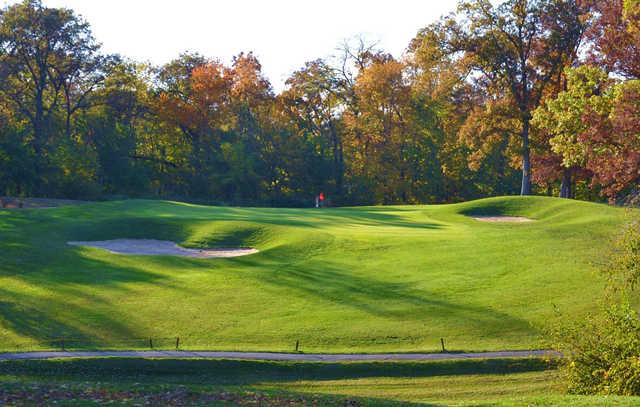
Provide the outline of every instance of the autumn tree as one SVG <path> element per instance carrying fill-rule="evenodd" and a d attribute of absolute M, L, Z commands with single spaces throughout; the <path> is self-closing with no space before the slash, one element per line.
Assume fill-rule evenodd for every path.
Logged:
<path fill-rule="evenodd" d="M 521 149 L 520 116 L 518 110 L 514 109 L 512 101 L 507 98 L 492 100 L 477 94 L 475 100 L 478 104 L 474 105 L 458 131 L 458 136 L 461 143 L 470 148 L 470 152 L 466 157 L 469 168 L 482 175 L 481 185 L 482 195 L 509 195 L 519 187 L 513 181 L 522 181 L 514 177 Z"/>
<path fill-rule="evenodd" d="M 627 30 L 633 35 L 637 34 L 640 29 L 640 0 L 625 0 L 623 7 L 623 15 L 627 22 Z"/>
<path fill-rule="evenodd" d="M 595 108 L 584 117 L 587 128 L 578 141 L 585 144 L 588 158 L 587 166 L 594 174 L 593 183 L 603 186 L 603 192 L 612 200 L 616 200 L 623 192 L 634 192 L 632 189 L 637 187 L 640 175 L 640 119 L 640 80 L 631 80 L 612 87 L 606 92 L 602 105 Z"/>
<path fill-rule="evenodd" d="M 461 3 L 458 10 L 459 22 L 450 17 L 446 24 L 449 34 L 450 52 L 462 52 L 468 63 L 476 82 L 490 93 L 501 96 L 507 92 L 519 114 L 520 128 L 522 172 L 521 195 L 531 194 L 531 170 L 529 137 L 531 113 L 539 104 L 548 86 L 566 65 L 575 58 L 585 26 L 582 16 L 583 10 L 577 1 L 546 0 L 509 0 L 494 6 L 489 0 L 474 0 Z"/>
<path fill-rule="evenodd" d="M 392 59 L 376 62 L 365 68 L 358 77 L 354 88 L 359 102 L 359 116 L 351 115 L 347 112 L 347 125 L 352 128 L 348 141 L 350 169 L 361 183 L 369 183 L 375 202 L 396 202 L 402 197 L 406 198 L 407 192 L 405 182 L 408 175 L 404 157 L 406 146 L 406 125 L 405 110 L 409 102 L 410 90 L 403 80 L 403 65 Z"/>
<path fill-rule="evenodd" d="M 231 137 L 222 147 L 224 158 L 230 173 L 225 177 L 225 188 L 227 194 L 241 200 L 252 202 L 259 200 L 265 188 L 264 179 L 265 163 L 268 159 L 267 154 L 271 127 L 269 123 L 274 97 L 270 82 L 263 75 L 261 65 L 257 58 L 251 53 L 246 54 L 242 53 L 233 58 L 232 66 L 229 70 L 230 84 L 229 95 L 231 130 Z"/>
<path fill-rule="evenodd" d="M 604 194 L 614 200 L 619 193 L 635 186 L 640 176 L 640 144 L 637 139 L 640 132 L 640 81 L 636 80 L 625 81 L 617 83 L 609 79 L 607 73 L 596 67 L 584 66 L 567 71 L 567 90 L 550 99 L 534 113 L 534 123 L 552 135 L 549 141 L 553 149 L 562 159 L 563 166 L 567 168 L 585 168 L 592 173 L 592 185 L 601 187 Z"/>
<path fill-rule="evenodd" d="M 441 22 L 436 22 L 420 30 L 414 39 L 410 42 L 406 58 L 408 79 L 411 85 L 414 102 L 421 109 L 420 119 L 424 130 L 428 129 L 428 137 L 433 146 L 432 153 L 424 158 L 429 164 L 429 184 L 439 190 L 437 199 L 454 201 L 493 194 L 502 194 L 510 189 L 509 182 L 503 177 L 489 172 L 500 167 L 498 162 L 481 155 L 482 161 L 471 156 L 476 153 L 475 136 L 481 133 L 461 131 L 465 122 L 475 111 L 481 94 L 467 79 L 469 71 L 464 58 L 459 58 L 450 52 L 447 43 L 447 30 Z M 470 129 L 474 126 L 466 126 Z"/>
<path fill-rule="evenodd" d="M 595 66 L 584 66 L 566 71 L 564 79 L 565 90 L 549 100 L 535 112 L 535 124 L 550 135 L 549 142 L 554 152 L 560 156 L 565 174 L 585 169 L 592 173 L 592 186 L 602 188 L 602 192 L 611 199 L 633 186 L 638 177 L 637 159 L 638 147 L 636 142 L 638 131 L 637 80 L 639 61 L 637 49 L 638 39 L 634 30 L 638 17 L 631 1 L 625 4 L 621 1 L 595 2 L 593 26 L 586 32 L 589 43 L 589 60 L 602 67 L 604 71 Z M 621 82 L 613 84 L 607 73 L 613 73 Z M 564 181 L 562 195 L 566 195 Z"/>
<path fill-rule="evenodd" d="M 213 192 L 220 180 L 215 180 L 225 168 L 220 168 L 221 158 L 221 145 L 225 130 L 230 125 L 228 112 L 232 78 L 228 68 L 216 61 L 206 61 L 196 56 L 185 54 L 178 60 L 171 62 L 160 71 L 161 86 L 156 105 L 157 112 L 162 120 L 178 129 L 190 147 L 190 192 L 196 195 L 205 195 Z"/>
<path fill-rule="evenodd" d="M 590 62 L 596 65 L 601 66 L 608 72 L 612 72 L 623 77 L 631 79 L 640 79 L 640 30 L 640 6 L 635 0 L 627 0 L 626 5 L 623 0 L 598 0 L 595 7 L 596 17 L 594 22 L 588 31 L 588 37 L 590 41 Z"/>

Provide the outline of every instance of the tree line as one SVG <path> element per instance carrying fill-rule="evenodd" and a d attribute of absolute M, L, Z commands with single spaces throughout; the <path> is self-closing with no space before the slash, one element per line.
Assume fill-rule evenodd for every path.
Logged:
<path fill-rule="evenodd" d="M 595 200 L 618 200 L 635 193 L 640 171 L 640 4 L 639 0 L 508 0 L 495 5 L 489 0 L 461 0 L 455 12 L 420 30 L 399 59 L 363 40 L 344 43 L 334 57 L 307 62 L 287 79 L 284 90 L 276 94 L 253 53 L 240 53 L 228 64 L 190 51 L 159 67 L 103 53 L 87 22 L 69 9 L 45 7 L 40 0 L 26 0 L 0 10 L 0 194 L 93 199 L 114 196 L 172 198 L 234 204 L 308 206 L 321 190 L 334 205 L 452 202 L 494 195 L 538 193 Z"/>

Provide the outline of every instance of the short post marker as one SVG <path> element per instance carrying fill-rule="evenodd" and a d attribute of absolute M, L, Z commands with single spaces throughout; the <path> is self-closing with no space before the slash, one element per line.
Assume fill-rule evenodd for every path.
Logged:
<path fill-rule="evenodd" d="M 149 345 L 150 349 L 153 349 L 153 343 L 152 338 L 149 338 Z"/>
<path fill-rule="evenodd" d="M 295 348 L 295 352 L 298 352 L 299 350 L 299 340 L 297 340 L 296 343 Z"/>
<path fill-rule="evenodd" d="M 179 337 L 176 337 L 176 350 L 180 349 L 179 348 L 180 337 L 179 339 Z"/>
<path fill-rule="evenodd" d="M 443 338 L 439 338 L 441 339 L 442 352 L 446 352 L 444 340 Z"/>

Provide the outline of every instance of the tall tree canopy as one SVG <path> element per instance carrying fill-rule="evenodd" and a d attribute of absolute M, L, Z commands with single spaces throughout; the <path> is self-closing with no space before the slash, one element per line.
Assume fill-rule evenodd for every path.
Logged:
<path fill-rule="evenodd" d="M 596 0 L 595 5 L 596 18 L 588 31 L 590 41 L 590 62 L 602 66 L 605 70 L 627 78 L 640 79 L 640 5 L 634 0 Z"/>
<path fill-rule="evenodd" d="M 635 191 L 639 179 L 638 94 L 640 11 L 638 0 L 462 0 L 456 12 L 418 31 L 401 57 L 394 57 L 361 38 L 341 44 L 335 57 L 312 60 L 291 74 L 281 92 L 275 92 L 254 53 L 241 52 L 229 62 L 189 52 L 160 67 L 103 54 L 87 23 L 68 9 L 47 8 L 38 0 L 25 0 L 0 10 L 0 194 L 96 198 L 115 196 L 163 197 L 230 204 L 306 206 L 322 191 L 331 205 L 459 201 L 493 195 L 541 193 L 588 199 L 621 198 Z"/>
<path fill-rule="evenodd" d="M 66 136 L 71 137 L 70 123 L 72 115 L 80 109 L 88 106 L 90 95 L 104 78 L 104 58 L 98 55 L 99 46 L 93 38 L 88 24 L 76 16 L 71 10 L 44 7 L 39 0 L 27 0 L 6 8 L 0 13 L 0 97 L 27 120 L 31 128 L 29 144 L 35 155 L 36 176 L 33 193 L 46 193 L 43 174 L 49 171 L 49 156 L 56 147 L 56 135 L 59 130 L 54 116 L 59 112 L 58 108 L 63 104 L 65 111 Z"/>

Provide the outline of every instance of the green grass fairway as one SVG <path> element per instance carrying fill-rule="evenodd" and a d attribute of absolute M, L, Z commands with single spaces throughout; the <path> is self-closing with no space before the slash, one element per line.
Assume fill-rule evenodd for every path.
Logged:
<path fill-rule="evenodd" d="M 67 346 L 91 348 L 145 348 L 151 336 L 156 346 L 171 347 L 177 335 L 186 349 L 291 351 L 298 339 L 304 352 L 338 352 L 435 351 L 444 337 L 449 350 L 487 350 L 540 348 L 540 328 L 554 316 L 554 306 L 574 316 L 593 308 L 603 283 L 596 269 L 608 241 L 626 218 L 624 210 L 604 205 L 541 197 L 488 199 L 453 205 L 372 207 L 329 209 L 265 209 L 208 207 L 172 202 L 146 201 L 111 202 L 59 208 L 0 211 L 0 350 L 51 348 L 45 341 L 65 336 Z M 118 238 L 143 238 L 172 240 L 188 247 L 257 247 L 261 253 L 230 259 L 204 259 L 115 255 L 98 249 L 68 246 L 67 241 L 113 239 Z M 465 216 L 470 213 L 518 215 L 534 218 L 536 222 L 516 224 L 482 223 Z"/>

